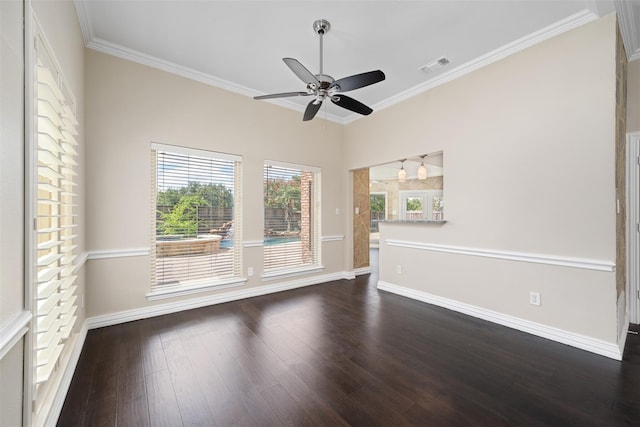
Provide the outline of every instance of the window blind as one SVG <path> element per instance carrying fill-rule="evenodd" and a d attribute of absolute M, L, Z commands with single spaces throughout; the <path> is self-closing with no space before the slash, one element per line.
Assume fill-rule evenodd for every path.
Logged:
<path fill-rule="evenodd" d="M 270 272 L 281 270 L 289 270 L 309 266 L 319 265 L 320 260 L 319 245 L 320 238 L 319 233 L 320 228 L 318 183 L 320 178 L 320 173 L 317 169 L 301 166 L 278 164 L 271 161 L 264 164 L 264 272 Z"/>
<path fill-rule="evenodd" d="M 69 100 L 60 88 L 62 83 L 39 59 L 36 74 L 37 83 L 36 90 L 37 186 L 37 199 L 35 229 L 37 250 L 36 281 L 36 326 L 35 363 L 36 401 L 42 397 L 42 389 L 56 371 L 58 361 L 73 330 L 77 316 L 76 276 L 74 271 L 76 228 L 76 206 L 74 202 L 76 181 L 76 148 L 78 144 L 75 138 L 78 124 Z"/>
<path fill-rule="evenodd" d="M 153 203 L 152 212 L 152 287 L 157 289 L 172 286 L 196 285 L 241 275 L 241 223 L 239 215 L 241 199 L 240 194 L 240 157 L 226 154 L 155 144 L 152 148 L 153 173 L 152 180 Z"/>

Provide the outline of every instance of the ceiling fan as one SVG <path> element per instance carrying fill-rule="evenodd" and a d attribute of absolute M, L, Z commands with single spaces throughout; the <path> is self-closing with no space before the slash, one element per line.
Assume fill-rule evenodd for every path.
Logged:
<path fill-rule="evenodd" d="M 299 96 L 314 96 L 313 100 L 308 104 L 304 112 L 303 121 L 308 121 L 314 118 L 325 99 L 329 98 L 334 104 L 351 111 L 364 115 L 369 115 L 373 110 L 364 104 L 341 93 L 364 87 L 385 80 L 385 74 L 380 70 L 371 71 L 346 77 L 336 80 L 332 77 L 323 73 L 323 36 L 330 30 L 330 23 L 323 19 L 313 22 L 313 29 L 320 37 L 320 52 L 319 73 L 314 75 L 297 60 L 293 58 L 282 58 L 285 63 L 306 85 L 306 91 L 280 93 L 253 97 L 257 100 Z"/>

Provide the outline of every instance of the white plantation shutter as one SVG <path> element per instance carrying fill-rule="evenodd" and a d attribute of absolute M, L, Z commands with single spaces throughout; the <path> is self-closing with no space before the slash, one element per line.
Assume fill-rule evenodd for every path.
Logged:
<path fill-rule="evenodd" d="M 320 264 L 319 241 L 320 243 L 319 187 L 320 173 L 319 169 L 307 166 L 299 166 L 270 161 L 265 163 L 263 176 L 264 180 L 264 269 L 265 273 L 280 271 L 284 272 L 297 269 L 316 266 Z"/>
<path fill-rule="evenodd" d="M 240 189 L 241 157 L 232 155 L 159 144 L 152 144 L 152 200 L 152 287 L 157 290 L 169 287 L 215 284 L 241 275 L 241 259 L 242 249 L 240 210 L 241 198 Z"/>
<path fill-rule="evenodd" d="M 69 100 L 60 88 L 60 80 L 39 60 L 36 74 L 37 82 L 36 92 L 37 102 L 36 136 L 37 140 L 37 192 L 36 233 L 37 244 L 36 307 L 36 369 L 37 399 L 41 395 L 40 390 L 56 370 L 59 360 L 76 321 L 77 299 L 74 269 L 76 228 L 74 198 L 76 155 L 76 138 L 78 125 Z"/>

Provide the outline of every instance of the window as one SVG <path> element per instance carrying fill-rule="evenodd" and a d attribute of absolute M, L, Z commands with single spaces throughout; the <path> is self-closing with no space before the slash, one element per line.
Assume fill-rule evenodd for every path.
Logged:
<path fill-rule="evenodd" d="M 319 267 L 320 260 L 319 239 L 320 220 L 319 215 L 319 189 L 320 171 L 315 168 L 272 162 L 265 162 L 264 169 L 264 276 L 284 274 L 296 271 L 304 271 Z"/>
<path fill-rule="evenodd" d="M 42 407 L 45 400 L 51 399 L 50 392 L 54 389 L 52 382 L 60 365 L 59 360 L 65 357 L 65 350 L 71 348 L 70 344 L 77 316 L 76 275 L 74 266 L 76 242 L 76 210 L 75 199 L 77 142 L 75 138 L 77 122 L 74 114 L 75 104 L 73 96 L 66 91 L 63 78 L 56 69 L 39 37 L 36 49 L 37 54 L 36 87 L 36 120 L 35 124 L 37 153 L 34 157 L 37 195 L 35 207 L 35 318 L 35 392 L 36 410 Z"/>
<path fill-rule="evenodd" d="M 386 220 L 387 214 L 387 192 L 370 192 L 370 232 L 378 232 L 379 230 L 378 222 Z"/>
<path fill-rule="evenodd" d="M 241 160 L 239 156 L 158 144 L 152 144 L 152 190 L 154 203 L 152 209 L 152 293 L 187 287 L 209 287 L 237 283 L 241 272 L 241 219 L 240 172 Z"/>
<path fill-rule="evenodd" d="M 427 191 L 400 191 L 400 208 L 402 220 L 443 220 L 443 208 L 444 206 L 442 190 L 431 190 Z"/>

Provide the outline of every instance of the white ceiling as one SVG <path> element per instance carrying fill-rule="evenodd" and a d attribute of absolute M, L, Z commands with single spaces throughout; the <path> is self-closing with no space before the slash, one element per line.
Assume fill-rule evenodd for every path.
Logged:
<path fill-rule="evenodd" d="M 311 24 L 321 17 L 331 22 L 331 29 L 324 38 L 324 73 L 337 78 L 381 68 L 386 75 L 386 81 L 347 93 L 376 110 L 383 108 L 537 43 L 617 10 L 625 15 L 620 19 L 625 44 L 630 57 L 640 57 L 640 0 L 539 0 L 497 1 L 493 0 L 449 1 L 259 1 L 75 0 L 86 46 L 90 48 L 155 67 L 249 96 L 304 90 L 305 86 L 282 61 L 283 56 L 296 58 L 315 74 L 319 71 L 319 42 Z M 318 115 L 340 123 L 347 123 L 361 116 L 326 102 Z M 302 112 L 310 98 L 298 97 L 270 101 Z M 418 68 L 444 55 L 451 63 L 434 72 L 425 73 Z"/>

